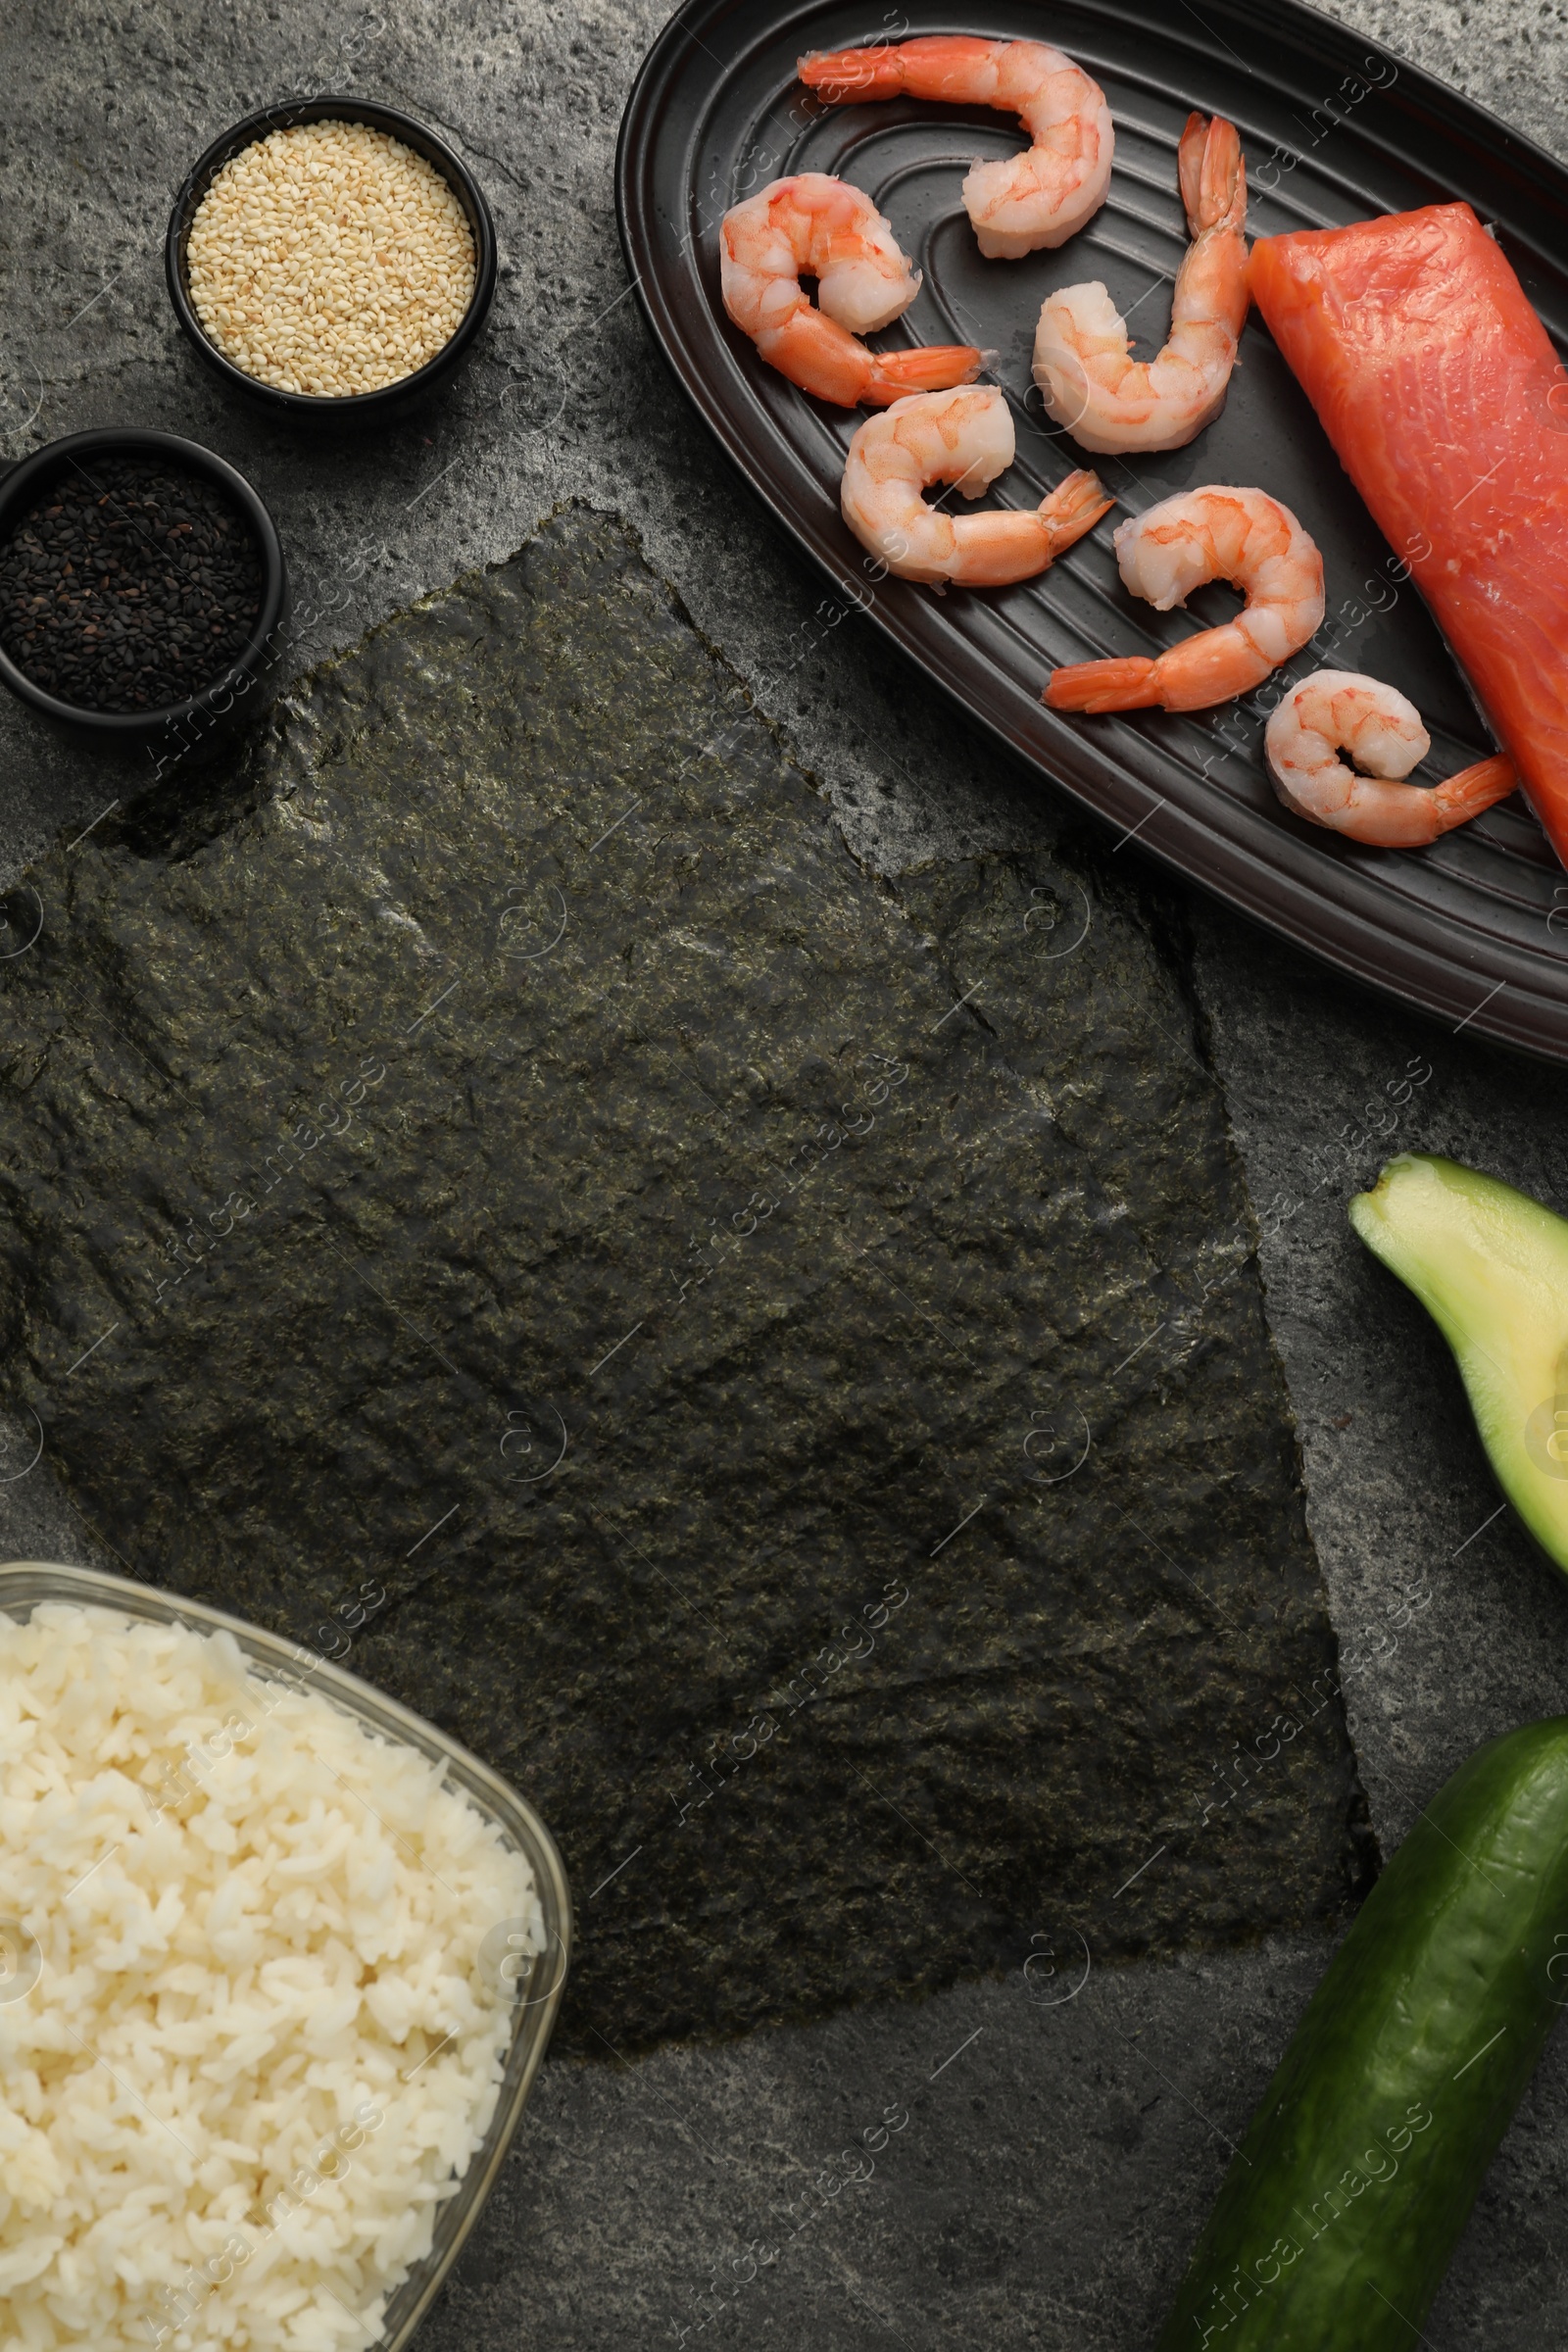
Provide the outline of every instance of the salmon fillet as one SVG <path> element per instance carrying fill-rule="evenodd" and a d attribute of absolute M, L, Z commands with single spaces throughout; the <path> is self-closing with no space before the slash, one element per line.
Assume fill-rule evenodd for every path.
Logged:
<path fill-rule="evenodd" d="M 1416 582 L 1469 679 L 1558 856 L 1568 865 L 1568 375 L 1509 264 L 1468 205 L 1451 203 L 1324 231 L 1305 231 L 1258 241 L 1250 262 L 1252 297 L 1373 516 Z"/>

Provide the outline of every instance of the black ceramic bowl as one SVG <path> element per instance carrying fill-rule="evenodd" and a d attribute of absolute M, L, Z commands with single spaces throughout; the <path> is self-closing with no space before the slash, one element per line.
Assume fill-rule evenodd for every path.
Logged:
<path fill-rule="evenodd" d="M 203 359 L 220 378 L 280 414 L 311 422 L 352 423 L 385 420 L 416 406 L 452 377 L 470 350 L 493 303 L 498 263 L 494 227 L 487 202 L 470 172 L 441 139 L 414 119 L 391 107 L 352 97 L 330 95 L 277 104 L 254 114 L 224 132 L 200 158 L 176 195 L 166 242 L 166 269 L 171 297 L 179 322 Z M 429 162 L 447 181 L 465 211 L 474 239 L 476 273 L 470 304 L 451 338 L 422 368 L 391 384 L 368 393 L 333 397 L 292 393 L 265 383 L 227 359 L 204 329 L 190 297 L 186 252 L 193 216 L 218 172 L 240 151 L 273 130 L 325 120 L 361 122 L 391 135 Z"/>
<path fill-rule="evenodd" d="M 244 706 L 244 698 L 274 660 L 287 602 L 287 577 L 279 537 L 268 509 L 246 479 L 220 457 L 177 435 L 151 429 L 107 427 L 59 438 L 19 463 L 0 481 L 0 547 L 54 479 L 74 465 L 86 469 L 110 453 L 157 456 L 216 486 L 245 517 L 260 557 L 263 579 L 262 604 L 255 628 L 240 658 L 199 694 L 177 704 L 136 713 L 92 710 L 63 701 L 37 684 L 0 649 L 0 682 L 45 715 L 108 746 L 159 749 L 161 738 L 171 760 L 219 734 Z"/>

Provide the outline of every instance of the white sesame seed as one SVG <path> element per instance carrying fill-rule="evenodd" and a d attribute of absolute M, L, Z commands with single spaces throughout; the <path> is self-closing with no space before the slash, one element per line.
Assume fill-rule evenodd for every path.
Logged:
<path fill-rule="evenodd" d="M 218 173 L 194 216 L 186 249 L 191 298 L 201 324 L 223 355 L 256 378 L 284 389 L 340 397 L 395 383 L 424 365 L 451 339 L 469 305 L 476 276 L 475 250 L 466 218 L 451 186 L 428 162 L 389 135 L 365 124 L 328 121 L 276 131 L 243 150 Z"/>

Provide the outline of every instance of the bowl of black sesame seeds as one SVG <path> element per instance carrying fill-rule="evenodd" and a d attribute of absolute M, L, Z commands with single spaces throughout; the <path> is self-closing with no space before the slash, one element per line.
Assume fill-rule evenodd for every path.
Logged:
<path fill-rule="evenodd" d="M 166 240 L 166 274 L 175 317 L 203 361 L 223 382 L 298 422 L 359 425 L 402 416 L 445 385 L 470 352 L 494 300 L 498 261 L 493 220 L 478 181 L 442 138 L 400 109 L 354 97 L 321 95 L 267 107 L 229 128 L 199 158 L 175 197 Z"/>
<path fill-rule="evenodd" d="M 288 593 L 282 551 L 272 518 L 245 478 L 217 455 L 172 433 L 106 427 L 57 440 L 21 462 L 0 482 L 0 680 L 36 710 L 106 742 L 132 746 L 164 737 L 180 748 L 220 731 L 275 657 Z"/>

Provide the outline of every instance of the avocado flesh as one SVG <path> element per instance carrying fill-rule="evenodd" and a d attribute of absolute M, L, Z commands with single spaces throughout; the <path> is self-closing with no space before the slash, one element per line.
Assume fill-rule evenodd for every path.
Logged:
<path fill-rule="evenodd" d="M 1504 1183 L 1444 1158 L 1409 1153 L 1390 1161 L 1372 1190 L 1352 1198 L 1348 1214 L 1361 1239 L 1427 1307 L 1454 1352 L 1481 1437 L 1502 1491 L 1554 1564 L 1568 1572 L 1568 1222 Z"/>

